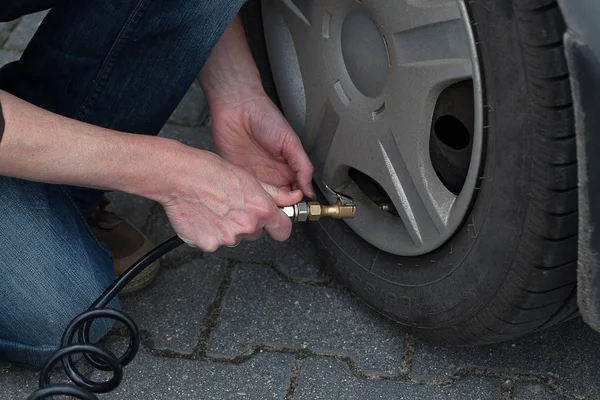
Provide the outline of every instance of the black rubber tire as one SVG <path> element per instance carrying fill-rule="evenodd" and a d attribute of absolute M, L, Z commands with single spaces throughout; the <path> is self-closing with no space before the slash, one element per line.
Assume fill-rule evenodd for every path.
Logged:
<path fill-rule="evenodd" d="M 465 224 L 448 243 L 432 253 L 419 257 L 400 257 L 379 251 L 361 239 L 342 222 L 327 220 L 309 226 L 316 245 L 339 281 L 377 310 L 404 325 L 422 339 L 443 344 L 472 345 L 504 341 L 547 327 L 577 314 L 576 280 L 578 216 L 577 207 L 577 169 L 573 113 L 569 77 L 562 41 L 565 25 L 556 0 L 480 0 L 466 1 L 477 41 L 484 83 L 485 121 L 485 154 L 477 197 Z M 271 81 L 259 17 L 255 15 L 246 20 L 251 43 L 266 83 Z M 257 2 L 248 5 L 248 13 L 260 12 Z"/>

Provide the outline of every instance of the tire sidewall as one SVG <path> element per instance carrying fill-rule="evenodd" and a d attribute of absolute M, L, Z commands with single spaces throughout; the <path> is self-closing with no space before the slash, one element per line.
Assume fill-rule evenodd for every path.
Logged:
<path fill-rule="evenodd" d="M 343 284 L 380 311 L 403 324 L 417 328 L 433 329 L 451 326 L 467 319 L 480 311 L 500 288 L 512 265 L 527 211 L 530 164 L 530 145 L 527 83 L 518 28 L 515 19 L 511 0 L 489 0 L 468 5 L 478 49 L 484 89 L 484 156 L 474 203 L 462 226 L 447 243 L 434 252 L 418 257 L 402 257 L 382 252 L 367 243 L 347 227 L 343 221 L 324 220 L 309 227 L 319 249 Z"/>

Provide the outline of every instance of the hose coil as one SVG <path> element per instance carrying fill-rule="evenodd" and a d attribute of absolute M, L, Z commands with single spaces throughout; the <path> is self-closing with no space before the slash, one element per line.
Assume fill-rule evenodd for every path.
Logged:
<path fill-rule="evenodd" d="M 144 255 L 108 287 L 94 302 L 88 309 L 73 319 L 67 326 L 61 340 L 60 346 L 46 362 L 40 372 L 39 389 L 29 396 L 27 400 L 43 400 L 50 396 L 65 395 L 84 400 L 98 400 L 96 394 L 109 392 L 115 390 L 121 383 L 123 376 L 123 370 L 135 357 L 140 347 L 140 335 L 138 327 L 131 317 L 122 311 L 106 307 L 133 278 L 158 259 L 183 243 L 179 237 L 174 236 Z M 110 319 L 121 323 L 129 330 L 130 339 L 126 350 L 122 356 L 118 357 L 108 350 L 90 341 L 90 332 L 92 324 L 96 319 Z M 81 354 L 93 368 L 103 371 L 112 371 L 112 376 L 108 381 L 96 382 L 84 376 L 75 366 L 73 355 Z M 50 384 L 51 372 L 60 361 L 64 371 L 73 384 Z M 79 342 L 74 342 L 76 334 Z"/>

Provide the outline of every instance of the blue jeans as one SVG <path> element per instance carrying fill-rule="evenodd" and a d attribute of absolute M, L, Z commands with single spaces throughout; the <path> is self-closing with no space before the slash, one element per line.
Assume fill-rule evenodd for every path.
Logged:
<path fill-rule="evenodd" d="M 198 74 L 216 43 L 245 0 L 112 0 L 92 1 L 70 0 L 3 0 L 0 9 L 0 21 L 9 21 L 22 15 L 46 9 L 50 10 L 20 60 L 0 68 L 0 88 L 49 111 L 104 127 L 131 133 L 155 135 L 159 132 Z M 38 369 L 55 349 L 68 322 L 87 307 L 114 279 L 111 255 L 87 228 L 85 218 L 98 203 L 103 193 L 85 188 L 65 187 L 0 177 L 0 359 Z M 109 330 L 112 322 L 95 325 L 93 336 L 99 338 Z"/>

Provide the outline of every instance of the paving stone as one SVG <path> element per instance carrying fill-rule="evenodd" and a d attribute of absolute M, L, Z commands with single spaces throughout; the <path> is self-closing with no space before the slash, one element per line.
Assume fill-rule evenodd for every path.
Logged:
<path fill-rule="evenodd" d="M 7 22 L 0 22 L 0 47 L 3 47 L 8 40 L 13 30 L 20 21 L 19 19 L 18 19 Z"/>
<path fill-rule="evenodd" d="M 482 367 L 512 373 L 550 374 L 557 377 L 566 389 L 585 398 L 600 398 L 600 386 L 591 382 L 600 382 L 600 360 L 597 356 L 600 350 L 600 335 L 592 330 L 579 319 L 575 319 L 538 333 L 528 335 L 520 340 L 489 346 L 466 348 L 439 347 L 421 343 L 416 343 L 412 372 L 414 379 L 443 379 L 464 366 Z"/>
<path fill-rule="evenodd" d="M 214 152 L 215 150 L 211 129 L 203 126 L 182 126 L 168 123 L 163 128 L 159 134 L 159 136 L 177 140 L 189 146 Z"/>
<path fill-rule="evenodd" d="M 9 26 L 10 26 L 8 22 L 0 22 L 0 45 L 1 45 L 7 40 L 10 33 L 9 30 Z"/>
<path fill-rule="evenodd" d="M 384 400 L 392 399 L 397 400 L 454 400 L 458 399 L 481 400 L 499 400 L 501 396 L 500 381 L 487 378 L 471 377 L 455 382 L 451 385 L 442 387 L 417 384 L 412 382 L 372 380 L 358 378 L 352 375 L 347 365 L 340 360 L 321 358 L 310 358 L 305 361 L 300 373 L 300 377 L 293 396 L 293 400 L 337 400 L 360 400 L 364 399 L 375 400 L 379 399 Z"/>
<path fill-rule="evenodd" d="M 197 81 L 195 81 L 188 90 L 186 94 L 170 118 L 171 121 L 176 123 L 191 124 L 201 124 L 206 117 L 209 111 L 208 102 Z"/>
<path fill-rule="evenodd" d="M 19 59 L 21 55 L 21 53 L 16 51 L 0 50 L 0 67 L 11 62 L 15 61 Z"/>
<path fill-rule="evenodd" d="M 5 363 L 0 363 L 0 400 L 9 400 L 24 399 L 28 397 L 32 392 L 36 390 L 39 377 L 38 373 L 33 371 L 17 367 L 11 364 Z"/>
<path fill-rule="evenodd" d="M 198 343 L 198 336 L 209 307 L 215 297 L 218 288 L 225 275 L 226 270 L 222 262 L 199 259 L 190 262 L 178 268 L 168 269 L 162 269 L 157 279 L 150 288 L 131 297 L 126 297 L 123 301 L 123 308 L 136 322 L 141 330 L 149 332 L 153 339 L 155 349 L 166 349 L 185 354 L 191 354 Z"/>
<path fill-rule="evenodd" d="M 123 382 L 115 391 L 99 397 L 104 400 L 115 399 L 123 400 L 134 399 L 150 399 L 154 400 L 169 399 L 235 399 L 239 400 L 252 399 L 283 399 L 288 386 L 294 357 L 289 354 L 259 354 L 240 364 L 232 364 L 171 358 L 154 357 L 147 350 L 142 348 L 132 363 L 125 368 Z M 95 374 L 94 380 L 104 375 Z"/>
<path fill-rule="evenodd" d="M 317 252 L 301 226 L 296 225 L 293 228 L 292 234 L 288 240 L 284 242 L 278 242 L 268 237 L 263 238 L 255 242 L 248 242 L 244 241 L 236 247 L 232 248 L 224 247 L 219 249 L 215 254 L 218 256 L 235 258 L 236 259 L 268 262 L 272 262 L 276 264 L 278 269 L 285 275 L 297 281 L 306 282 L 324 282 L 328 279 L 326 267 L 322 260 L 318 256 Z"/>
<path fill-rule="evenodd" d="M 106 196 L 111 202 L 106 209 L 126 219 L 139 229 L 144 229 L 149 218 L 152 210 L 156 203 L 153 201 L 143 197 L 121 192 L 109 192 Z"/>
<path fill-rule="evenodd" d="M 11 364 L 0 361 L 0 400 L 21 400 L 25 399 L 38 389 L 39 376 L 39 372 L 34 371 L 16 366 Z M 51 375 L 51 383 L 70 384 L 72 383 L 64 373 L 61 368 L 57 367 Z M 79 370 L 84 371 L 88 370 L 83 363 L 76 365 Z"/>
<path fill-rule="evenodd" d="M 235 268 L 230 287 L 224 299 L 217 325 L 213 331 L 207 347 L 207 355 L 230 358 L 245 353 L 250 347 L 262 345 L 274 348 L 286 348 L 349 356 L 367 373 L 394 374 L 398 372 L 402 361 L 403 347 L 403 334 L 399 326 L 381 316 L 344 291 L 332 288 L 285 282 L 281 281 L 274 272 L 266 267 L 255 265 L 246 265 Z"/>
<path fill-rule="evenodd" d="M 539 384 L 521 383 L 517 383 L 514 387 L 512 399 L 515 400 L 565 400 L 567 398 L 557 393 L 550 388 L 546 386 Z"/>
<path fill-rule="evenodd" d="M 24 50 L 48 12 L 47 11 L 43 11 L 36 13 L 27 15 L 22 17 L 16 28 L 13 31 L 5 45 L 6 49 L 17 50 Z"/>

